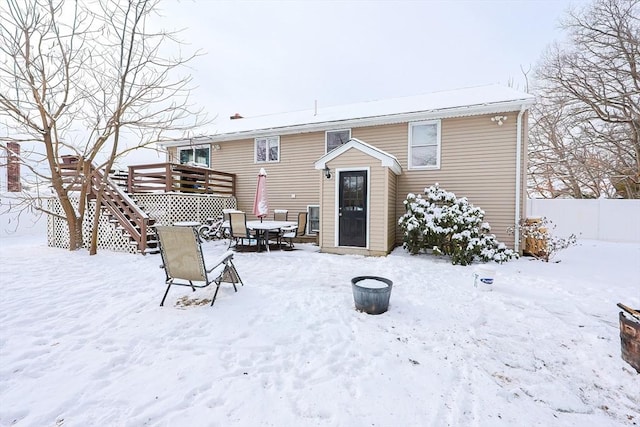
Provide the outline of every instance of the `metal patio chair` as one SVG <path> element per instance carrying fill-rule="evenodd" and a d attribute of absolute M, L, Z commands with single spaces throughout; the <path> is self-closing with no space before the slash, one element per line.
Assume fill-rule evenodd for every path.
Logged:
<path fill-rule="evenodd" d="M 281 238 L 289 241 L 288 249 L 293 249 L 293 239 L 304 235 L 306 231 L 307 217 L 307 212 L 298 212 L 298 222 L 296 226 L 288 227 L 284 227 L 280 230 L 282 231 Z"/>
<path fill-rule="evenodd" d="M 276 221 L 288 221 L 288 210 L 284 209 L 275 209 L 274 211 L 273 220 Z M 282 234 L 279 230 L 273 237 L 278 248 L 280 249 L 282 244 Z"/>
<path fill-rule="evenodd" d="M 276 221 L 287 221 L 288 215 L 288 210 L 282 209 L 275 209 L 274 211 L 273 220 Z"/>
<path fill-rule="evenodd" d="M 248 242 L 249 246 L 253 240 L 258 240 L 258 234 L 253 230 L 247 228 L 246 221 L 246 212 L 230 212 L 229 215 L 230 235 L 229 250 L 234 240 L 236 244 L 235 247 L 238 248 L 238 245 L 244 246 L 245 238 Z"/>
<path fill-rule="evenodd" d="M 160 250 L 163 263 L 160 267 L 165 269 L 167 288 L 159 306 L 163 306 L 169 290 L 173 285 L 190 287 L 194 291 L 198 288 L 204 288 L 212 284 L 217 286 L 211 302 L 212 307 L 216 299 L 221 283 L 231 283 L 237 293 L 236 283 L 240 283 L 243 287 L 243 283 L 232 260 L 234 255 L 233 251 L 227 251 L 207 267 L 202 252 L 200 240 L 195 229 L 191 227 L 165 226 L 155 226 L 160 244 Z"/>

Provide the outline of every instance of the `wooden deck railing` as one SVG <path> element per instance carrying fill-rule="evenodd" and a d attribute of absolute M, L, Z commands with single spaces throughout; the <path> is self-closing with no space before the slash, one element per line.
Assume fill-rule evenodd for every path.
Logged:
<path fill-rule="evenodd" d="M 162 192 L 175 192 L 201 194 L 235 195 L 235 174 L 221 172 L 206 168 L 170 163 L 160 163 L 156 164 L 136 165 L 129 166 L 127 189 L 130 194 L 139 193 Z"/>
<path fill-rule="evenodd" d="M 77 156 L 66 155 L 62 157 L 63 162 L 59 164 L 60 174 L 62 178 L 64 187 L 71 191 L 80 191 L 83 183 L 82 177 L 83 171 L 83 164 Z"/>

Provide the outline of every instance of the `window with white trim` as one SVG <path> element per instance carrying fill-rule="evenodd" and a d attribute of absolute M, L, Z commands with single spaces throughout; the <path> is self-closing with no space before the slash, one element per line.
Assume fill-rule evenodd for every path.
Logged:
<path fill-rule="evenodd" d="M 280 140 L 279 136 L 275 136 L 271 137 L 255 138 L 255 163 L 274 162 L 279 162 L 279 148 Z"/>
<path fill-rule="evenodd" d="M 306 234 L 317 234 L 319 231 L 320 218 L 319 217 L 319 205 L 308 205 L 307 208 L 308 217 Z"/>
<path fill-rule="evenodd" d="M 326 149 L 326 153 L 327 153 L 347 142 L 351 139 L 351 130 L 349 129 L 344 130 L 326 131 L 325 136 Z"/>
<path fill-rule="evenodd" d="M 409 123 L 409 151 L 408 155 L 409 163 L 409 169 L 436 169 L 440 167 L 441 135 L 441 123 L 438 119 L 437 121 L 426 121 Z"/>
<path fill-rule="evenodd" d="M 210 167 L 210 146 L 194 146 L 190 147 L 178 147 L 178 156 L 180 164 L 189 164 L 189 163 L 203 166 Z"/>

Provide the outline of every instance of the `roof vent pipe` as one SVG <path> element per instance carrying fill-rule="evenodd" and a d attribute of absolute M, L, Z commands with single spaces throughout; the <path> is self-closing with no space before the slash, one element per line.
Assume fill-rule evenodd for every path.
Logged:
<path fill-rule="evenodd" d="M 317 100 L 314 100 L 314 116 L 318 115 L 317 114 Z"/>
<path fill-rule="evenodd" d="M 231 121 L 232 120 L 244 118 L 238 113 L 236 113 L 232 116 L 230 116 Z"/>

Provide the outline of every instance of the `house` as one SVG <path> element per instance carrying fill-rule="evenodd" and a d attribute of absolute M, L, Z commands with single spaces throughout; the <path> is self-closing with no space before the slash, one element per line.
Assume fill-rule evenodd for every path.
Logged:
<path fill-rule="evenodd" d="M 403 241 L 396 221 L 404 212 L 403 202 L 408 193 L 422 193 L 425 188 L 435 183 L 485 210 L 487 219 L 498 239 L 518 250 L 518 238 L 507 233 L 507 229 L 525 215 L 525 184 L 527 153 L 527 111 L 534 102 L 534 96 L 507 87 L 491 85 L 422 95 L 255 117 L 243 117 L 238 114 L 220 122 L 214 135 L 163 144 L 170 162 L 198 162 L 216 170 L 235 174 L 238 209 L 251 212 L 259 168 L 266 168 L 270 209 L 288 209 L 290 213 L 307 210 L 309 215 L 306 234 L 317 238 L 321 251 L 340 254 L 385 255 Z"/>

